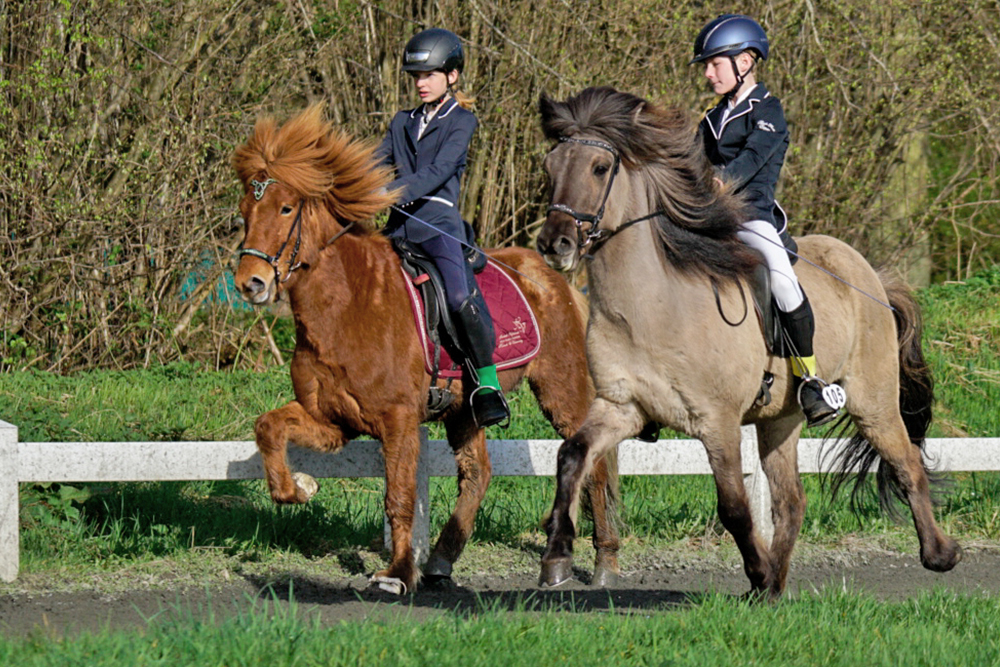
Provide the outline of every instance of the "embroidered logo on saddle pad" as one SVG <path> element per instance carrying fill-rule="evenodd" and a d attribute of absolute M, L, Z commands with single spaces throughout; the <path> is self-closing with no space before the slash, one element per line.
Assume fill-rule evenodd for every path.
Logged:
<path fill-rule="evenodd" d="M 494 360 L 499 370 L 514 368 L 526 364 L 537 355 L 540 347 L 540 334 L 534 315 L 517 285 L 505 272 L 492 262 L 488 262 L 485 268 L 475 276 L 480 289 L 484 296 L 492 318 L 496 340 Z M 428 373 L 433 373 L 434 344 L 428 336 L 423 297 L 404 270 L 403 274 L 424 356 L 425 368 Z M 441 348 L 438 377 L 449 378 L 460 378 L 463 370 L 450 356 L 446 348 Z"/>

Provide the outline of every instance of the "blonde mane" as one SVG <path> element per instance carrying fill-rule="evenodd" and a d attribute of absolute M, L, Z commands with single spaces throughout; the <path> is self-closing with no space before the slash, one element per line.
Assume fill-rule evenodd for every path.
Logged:
<path fill-rule="evenodd" d="M 323 104 L 313 104 L 280 127 L 274 117 L 264 117 L 257 121 L 252 137 L 234 152 L 233 165 L 245 188 L 251 179 L 272 178 L 298 192 L 304 200 L 319 200 L 338 221 L 364 222 L 397 201 L 396 196 L 383 190 L 392 179 L 390 168 L 379 165 L 374 145 L 353 138 L 323 119 Z"/>

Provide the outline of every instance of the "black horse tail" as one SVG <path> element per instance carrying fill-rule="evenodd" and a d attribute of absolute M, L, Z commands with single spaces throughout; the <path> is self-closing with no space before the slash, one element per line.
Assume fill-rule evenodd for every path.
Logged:
<path fill-rule="evenodd" d="M 922 317 L 920 308 L 907 285 L 894 275 L 886 271 L 878 272 L 893 312 L 897 336 L 899 360 L 899 407 L 910 442 L 920 450 L 929 479 L 935 484 L 940 482 L 928 467 L 924 453 L 927 433 L 933 418 L 934 384 L 930 368 L 925 360 L 922 347 Z M 866 496 L 871 496 L 872 490 L 865 483 L 868 474 L 877 463 L 876 474 L 877 499 L 884 511 L 896 518 L 900 517 L 897 501 L 906 502 L 905 491 L 890 466 L 882 465 L 878 453 L 862 435 L 854 431 L 845 448 L 835 456 L 832 489 L 834 497 L 850 478 L 854 479 L 851 492 L 851 508 L 857 514 Z M 852 429 L 847 415 L 835 424 L 825 436 L 824 440 L 841 439 Z"/>

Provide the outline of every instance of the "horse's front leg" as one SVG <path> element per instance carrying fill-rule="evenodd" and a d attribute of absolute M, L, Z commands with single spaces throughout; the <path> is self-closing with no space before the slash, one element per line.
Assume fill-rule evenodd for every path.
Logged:
<path fill-rule="evenodd" d="M 265 476 L 273 501 L 280 504 L 305 503 L 317 492 L 318 486 L 314 478 L 304 473 L 291 473 L 287 461 L 287 446 L 289 442 L 312 449 L 333 453 L 340 450 L 349 439 L 337 425 L 321 423 L 314 419 L 298 401 L 292 401 L 282 407 L 268 412 L 258 418 L 255 424 L 255 438 L 265 472 Z"/>
<path fill-rule="evenodd" d="M 419 426 L 415 411 L 399 424 L 390 424 L 380 436 L 385 464 L 386 491 L 384 509 L 391 531 L 392 553 L 389 567 L 374 574 L 371 579 L 372 583 L 385 591 L 398 594 L 415 591 L 421 574 L 416 564 L 412 545 L 413 527 L 417 494 L 417 470 L 420 449 Z"/>
<path fill-rule="evenodd" d="M 751 513 L 749 499 L 743 479 L 741 457 L 741 433 L 738 423 L 727 427 L 710 429 L 701 439 L 705 447 L 716 485 L 718 514 L 725 529 L 732 535 L 743 558 L 745 572 L 751 582 L 751 594 L 755 596 L 766 594 L 776 597 L 776 575 L 770 559 L 769 551 L 760 534 L 755 528 Z"/>
<path fill-rule="evenodd" d="M 780 596 L 785 587 L 793 549 L 801 529 L 806 507 L 806 496 L 799 472 L 797 446 L 803 423 L 799 414 L 792 414 L 783 418 L 761 423 L 756 426 L 763 470 L 769 486 L 771 501 L 771 516 L 774 528 L 773 538 L 769 548 L 774 577 L 771 589 L 772 597 Z"/>
<path fill-rule="evenodd" d="M 616 525 L 620 492 L 618 476 L 618 453 L 616 447 L 612 446 L 605 455 L 596 459 L 586 483 L 594 526 L 593 545 L 595 549 L 595 562 L 591 585 L 599 587 L 610 588 L 617 584 L 620 574 L 618 559 L 620 544 L 617 525 Z"/>
<path fill-rule="evenodd" d="M 558 586 L 572 577 L 572 562 L 573 544 L 576 534 L 575 522 L 582 484 L 594 466 L 594 462 L 623 439 L 637 433 L 646 421 L 634 404 L 618 404 L 599 398 L 593 403 L 581 428 L 561 445 L 558 453 L 556 479 L 557 484 L 555 502 L 545 525 L 548 538 L 546 551 L 543 555 L 539 585 L 544 586 Z"/>

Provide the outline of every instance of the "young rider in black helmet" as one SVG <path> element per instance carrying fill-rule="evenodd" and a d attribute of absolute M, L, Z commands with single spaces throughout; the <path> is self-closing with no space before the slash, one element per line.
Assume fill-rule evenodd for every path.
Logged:
<path fill-rule="evenodd" d="M 388 235 L 407 239 L 433 258 L 444 282 L 447 304 L 463 341 L 458 341 L 473 367 L 476 387 L 469 396 L 475 422 L 482 427 L 502 422 L 509 418 L 509 410 L 502 393 L 493 359 L 495 340 L 491 317 L 475 281 L 472 268 L 465 259 L 462 244 L 473 244 L 472 230 L 462 219 L 458 210 L 460 179 L 465 169 L 468 146 L 478 122 L 474 114 L 462 106 L 463 97 L 454 90 L 464 64 L 461 40 L 451 31 L 435 28 L 420 32 L 407 43 L 403 54 L 402 69 L 411 75 L 421 104 L 415 108 L 397 113 L 379 150 L 384 162 L 395 168 L 396 178 L 386 189 L 401 191 L 399 208 L 410 216 L 392 210 L 387 226 Z"/>
<path fill-rule="evenodd" d="M 768 58 L 769 44 L 765 32 L 755 20 L 746 16 L 725 14 L 707 23 L 695 40 L 693 63 L 703 63 L 706 76 L 713 90 L 724 98 L 715 107 L 707 112 L 699 127 L 709 159 L 716 166 L 721 180 L 736 192 L 743 192 L 751 208 L 753 219 L 744 223 L 739 238 L 765 256 L 771 275 L 772 291 L 793 348 L 792 371 L 799 380 L 798 399 L 811 427 L 836 418 L 845 402 L 845 394 L 839 385 L 824 382 L 816 376 L 816 361 L 813 351 L 814 318 L 810 304 L 800 286 L 785 248 L 795 251 L 795 245 L 787 230 L 787 218 L 775 199 L 775 189 L 789 140 L 789 135 L 781 104 L 756 79 L 754 69 L 757 62 Z"/>

